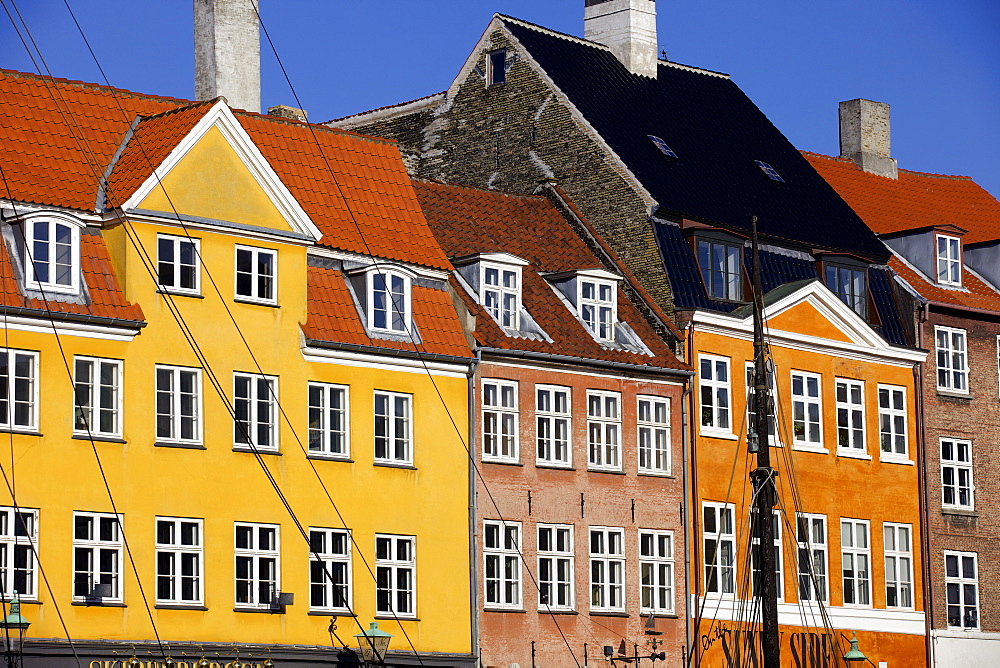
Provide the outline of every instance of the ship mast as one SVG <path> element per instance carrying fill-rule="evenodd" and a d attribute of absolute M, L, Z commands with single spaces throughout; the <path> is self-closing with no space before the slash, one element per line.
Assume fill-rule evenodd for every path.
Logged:
<path fill-rule="evenodd" d="M 774 541 L 773 511 L 776 501 L 775 471 L 770 464 L 770 416 L 772 408 L 769 396 L 769 372 L 763 330 L 763 296 L 761 284 L 757 229 L 757 216 L 752 216 L 752 250 L 753 272 L 752 280 L 754 348 L 753 389 L 754 417 L 748 437 L 749 450 L 756 453 L 757 467 L 750 475 L 753 487 L 753 535 L 758 545 L 759 585 L 753 595 L 760 598 L 762 667 L 767 668 L 780 668 L 780 647 L 778 630 L 776 572 Z"/>

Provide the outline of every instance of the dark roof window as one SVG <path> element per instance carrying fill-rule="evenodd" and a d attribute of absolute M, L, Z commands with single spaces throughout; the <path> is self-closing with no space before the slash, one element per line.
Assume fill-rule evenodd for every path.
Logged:
<path fill-rule="evenodd" d="M 651 135 L 647 135 L 653 144 L 665 155 L 671 158 L 678 159 L 677 154 L 666 144 L 664 140 L 657 136 Z"/>
<path fill-rule="evenodd" d="M 756 165 L 772 180 L 781 183 L 785 182 L 783 178 L 778 174 L 776 170 L 767 163 L 759 160 L 755 160 Z"/>
<path fill-rule="evenodd" d="M 487 85 L 505 84 L 506 76 L 506 50 L 499 50 L 488 53 L 487 58 Z"/>

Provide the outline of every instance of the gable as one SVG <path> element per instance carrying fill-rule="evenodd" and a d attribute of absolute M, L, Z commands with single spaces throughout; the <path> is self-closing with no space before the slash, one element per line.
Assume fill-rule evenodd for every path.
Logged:
<path fill-rule="evenodd" d="M 799 302 L 782 312 L 767 319 L 766 326 L 773 329 L 803 334 L 809 336 L 850 343 L 857 343 L 825 315 L 818 310 L 816 306 L 808 301 Z"/>

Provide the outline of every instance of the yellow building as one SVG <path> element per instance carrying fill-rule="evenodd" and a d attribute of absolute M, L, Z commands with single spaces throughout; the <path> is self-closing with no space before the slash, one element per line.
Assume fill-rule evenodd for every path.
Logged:
<path fill-rule="evenodd" d="M 5 439 L 0 507 L 0 585 L 6 602 L 18 591 L 21 613 L 30 623 L 20 648 L 28 665 L 120 665 L 133 656 L 150 665 L 212 663 L 325 665 L 356 660 L 345 648 L 373 621 L 392 636 L 387 665 L 471 665 L 468 419 L 468 381 L 473 359 L 446 285 L 450 265 L 427 228 L 395 144 L 322 127 L 231 110 L 221 101 L 194 103 L 6 72 L 0 74 L 3 107 L 2 212 L 3 341 L 0 356 L 0 413 Z"/>

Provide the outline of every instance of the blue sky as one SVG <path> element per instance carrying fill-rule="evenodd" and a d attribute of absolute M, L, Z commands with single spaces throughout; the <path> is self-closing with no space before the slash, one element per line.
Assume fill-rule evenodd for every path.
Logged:
<path fill-rule="evenodd" d="M 837 102 L 861 96 L 892 104 L 893 153 L 902 168 L 935 173 L 970 175 L 994 195 L 1000 195 L 1000 2 L 991 0 L 660 0 L 658 7 L 659 41 L 674 61 L 728 73 L 798 148 L 837 155 Z M 261 15 L 310 120 L 320 121 L 445 90 L 495 11 L 505 13 L 567 33 L 582 35 L 583 0 L 261 0 Z M 113 86 L 185 98 L 193 96 L 192 0 L 4 0 L 11 11 L 16 3 L 55 76 L 99 82 L 101 78 L 67 12 L 65 1 L 73 8 Z M 5 14 L 0 11 L 0 67 L 33 72 L 33 66 Z M 263 105 L 296 104 L 265 42 L 262 68 Z"/>

